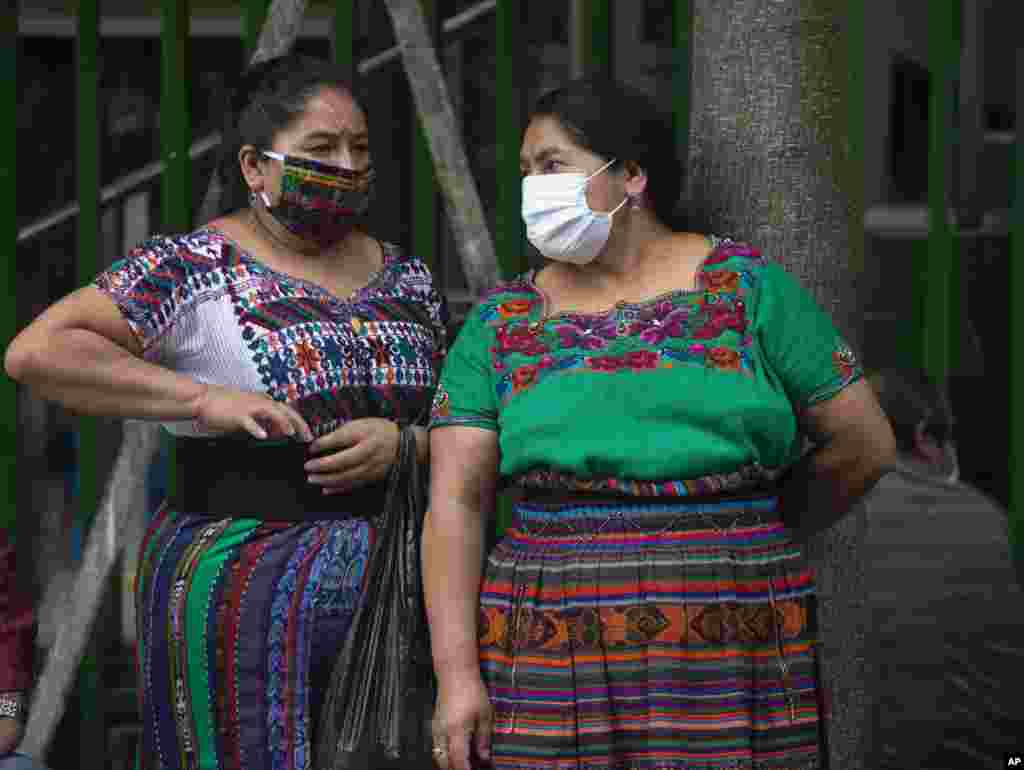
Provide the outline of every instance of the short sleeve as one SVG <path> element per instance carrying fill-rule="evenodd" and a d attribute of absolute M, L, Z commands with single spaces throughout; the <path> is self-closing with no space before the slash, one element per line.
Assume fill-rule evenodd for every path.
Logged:
<path fill-rule="evenodd" d="M 157 357 L 161 341 L 175 324 L 191 295 L 189 279 L 200 268 L 182 254 L 183 246 L 171 238 L 158 236 L 145 241 L 96 277 L 92 284 L 113 300 L 140 343 L 147 358 Z"/>
<path fill-rule="evenodd" d="M 443 365 L 440 380 L 433 402 L 430 429 L 455 425 L 498 430 L 498 409 L 488 351 L 492 344 L 492 333 L 482 319 L 479 304 L 468 315 L 454 342 L 449 349 Z"/>
<path fill-rule="evenodd" d="M 863 376 L 863 370 L 853 351 L 839 333 L 833 321 L 804 287 L 778 264 L 768 261 L 763 264 L 762 283 L 758 300 L 759 341 L 769 366 L 780 380 L 787 396 L 798 412 L 815 404 L 829 399 Z"/>
<path fill-rule="evenodd" d="M 434 360 L 438 373 L 447 355 L 448 343 L 448 330 L 450 322 L 450 315 L 449 306 L 445 295 L 435 289 L 435 302 L 431 313 L 434 342 Z"/>

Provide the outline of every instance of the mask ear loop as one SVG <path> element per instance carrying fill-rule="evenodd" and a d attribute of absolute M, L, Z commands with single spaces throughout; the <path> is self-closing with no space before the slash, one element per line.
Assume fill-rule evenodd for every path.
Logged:
<path fill-rule="evenodd" d="M 627 194 L 623 201 L 612 210 L 606 213 L 606 216 L 610 217 L 618 211 L 628 202 L 633 202 L 631 208 L 640 208 L 638 200 Z M 614 158 L 585 179 L 582 186 L 584 189 L 588 181 L 596 176 L 613 164 L 616 160 Z"/>
<path fill-rule="evenodd" d="M 283 163 L 285 162 L 285 156 L 279 153 L 267 150 L 256 150 L 262 156 L 277 160 Z M 266 208 L 271 208 L 271 202 L 265 191 L 261 191 L 258 194 L 262 200 Z M 257 196 L 255 191 L 250 190 L 250 202 L 254 204 Z"/>
<path fill-rule="evenodd" d="M 596 176 L 602 172 L 614 163 L 617 159 L 613 159 L 607 163 L 584 180 L 584 186 L 591 179 Z"/>
<path fill-rule="evenodd" d="M 602 172 L 614 163 L 616 160 L 614 158 L 585 179 L 580 189 L 585 189 L 587 182 Z M 632 199 L 627 194 L 626 198 L 611 211 L 606 213 L 602 212 L 604 215 L 610 217 L 619 210 L 628 202 Z"/>

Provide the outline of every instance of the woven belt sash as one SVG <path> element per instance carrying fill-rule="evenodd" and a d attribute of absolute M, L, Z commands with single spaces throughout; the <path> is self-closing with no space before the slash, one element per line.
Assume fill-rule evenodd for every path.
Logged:
<path fill-rule="evenodd" d="M 185 513 L 223 518 L 243 517 L 267 520 L 296 521 L 349 518 L 353 516 L 371 518 L 382 512 L 386 499 L 386 481 L 364 486 L 346 493 L 327 496 L 320 494 L 323 487 L 308 482 L 304 464 L 312 458 L 305 443 L 289 440 L 282 442 L 259 441 L 246 435 L 211 438 L 176 437 L 176 490 L 169 500 L 172 507 Z"/>
<path fill-rule="evenodd" d="M 778 495 L 778 489 L 774 487 L 745 491 L 741 493 L 679 496 L 639 496 L 605 491 L 569 490 L 556 490 L 543 488 L 514 486 L 509 488 L 510 496 L 515 503 L 554 505 L 604 505 L 608 504 L 639 505 L 651 504 L 660 505 L 694 505 L 761 500 Z"/>

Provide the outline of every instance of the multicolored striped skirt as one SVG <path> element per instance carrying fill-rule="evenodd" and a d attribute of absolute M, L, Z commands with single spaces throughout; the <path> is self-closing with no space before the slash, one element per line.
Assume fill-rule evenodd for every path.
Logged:
<path fill-rule="evenodd" d="M 792 543 L 778 514 L 776 497 L 695 502 L 687 499 L 588 503 L 584 497 L 551 503 L 516 503 L 513 524 L 490 555 L 482 587 L 479 630 L 482 670 L 496 714 L 491 748 L 497 770 L 688 770 L 820 768 L 824 761 L 813 614 L 813 578 L 800 548 Z"/>
<path fill-rule="evenodd" d="M 178 513 L 165 505 L 155 516 L 142 543 L 136 587 L 138 627 L 137 667 L 143 728 L 137 770 L 304 770 L 311 765 L 313 733 L 332 668 L 364 588 L 363 581 L 373 536 L 371 524 L 361 518 L 296 523 L 263 521 L 250 518 L 219 519 Z"/>

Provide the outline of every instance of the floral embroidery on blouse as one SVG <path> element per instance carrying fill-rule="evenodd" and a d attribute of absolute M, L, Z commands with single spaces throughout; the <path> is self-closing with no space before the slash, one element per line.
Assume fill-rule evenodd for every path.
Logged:
<path fill-rule="evenodd" d="M 411 421 L 422 420 L 430 404 L 446 350 L 447 305 L 434 285 L 427 265 L 391 244 L 382 244 L 384 263 L 367 284 L 348 297 L 337 297 L 318 285 L 275 270 L 252 257 L 216 229 L 204 228 L 185 235 L 150 239 L 96 278 L 95 285 L 116 301 L 150 359 L 188 375 L 264 394 L 295 407 L 319 437 L 349 420 L 369 416 Z"/>
<path fill-rule="evenodd" d="M 432 405 L 432 416 L 439 418 L 446 418 L 450 417 L 450 400 L 449 395 L 443 384 L 439 384 L 436 389 Z"/>
<path fill-rule="evenodd" d="M 491 363 L 497 376 L 496 391 L 502 403 L 553 375 L 584 372 L 608 374 L 626 370 L 634 372 L 670 368 L 676 365 L 699 365 L 723 372 L 751 375 L 752 369 L 746 299 L 756 284 L 755 267 L 763 259 L 757 251 L 722 241 L 727 247 L 718 249 L 705 262 L 698 275 L 698 289 L 673 291 L 654 299 L 638 303 L 623 303 L 604 313 L 563 313 L 542 319 L 542 297 L 529 276 L 519 277 L 488 292 L 479 310 L 481 320 L 494 330 L 494 344 L 490 347 Z M 708 265 L 724 265 L 709 271 Z M 723 266 L 732 259 L 732 267 Z"/>
<path fill-rule="evenodd" d="M 858 362 L 855 354 L 849 346 L 844 345 L 833 353 L 833 363 L 837 373 L 845 381 L 849 380 L 855 373 L 858 367 Z"/>

